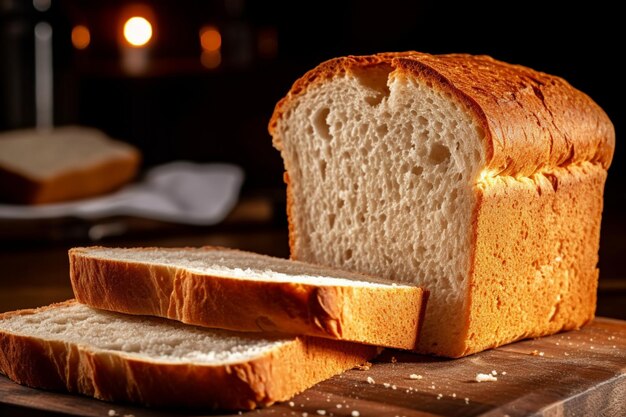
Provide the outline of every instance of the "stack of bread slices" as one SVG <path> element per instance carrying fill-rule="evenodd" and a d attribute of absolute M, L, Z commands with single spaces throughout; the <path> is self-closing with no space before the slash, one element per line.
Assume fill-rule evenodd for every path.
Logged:
<path fill-rule="evenodd" d="M 179 405 L 227 408 L 252 408 L 284 400 L 322 380 L 374 357 L 381 347 L 392 347 L 456 358 L 527 337 L 536 337 L 579 327 L 593 319 L 596 301 L 598 247 L 604 183 L 615 147 L 613 124 L 595 102 L 560 78 L 482 56 L 429 54 L 406 52 L 339 58 L 323 63 L 296 82 L 286 97 L 277 105 L 269 130 L 285 161 L 291 261 L 219 248 L 146 249 L 78 248 L 70 251 L 71 279 L 77 301 L 0 315 L 0 370 L 15 381 L 32 386 L 73 391 L 108 400 L 134 401 L 150 405 Z"/>
<path fill-rule="evenodd" d="M 165 249 L 161 248 L 114 248 L 93 247 L 70 249 L 70 276 L 76 299 L 37 309 L 0 314 L 0 371 L 16 382 L 33 387 L 79 393 L 110 401 L 134 402 L 152 406 L 179 406 L 230 409 L 250 409 L 285 400 L 321 381 L 367 361 L 380 353 L 380 347 L 415 349 L 427 295 L 421 288 L 321 266 L 218 247 Z"/>

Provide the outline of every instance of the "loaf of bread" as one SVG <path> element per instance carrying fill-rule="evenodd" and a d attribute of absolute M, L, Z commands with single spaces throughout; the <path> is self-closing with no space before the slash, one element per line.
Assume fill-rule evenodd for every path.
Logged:
<path fill-rule="evenodd" d="M 302 77 L 277 105 L 269 127 L 275 147 L 281 152 L 286 170 L 291 258 L 419 284 L 431 292 L 419 348 L 420 352 L 457 357 L 525 338 L 578 328 L 591 320 L 595 312 L 599 234 L 605 178 L 614 152 L 614 129 L 608 117 L 595 102 L 560 78 L 484 56 L 427 54 L 410 52 L 338 58 L 325 62 Z"/>
<path fill-rule="evenodd" d="M 412 350 L 416 347 L 426 300 L 425 291 L 413 285 L 399 285 L 390 281 L 335 269 L 235 250 L 215 247 L 193 248 L 93 248 L 74 248 L 69 251 L 71 280 L 76 300 L 92 307 L 130 314 L 153 315 L 176 320 L 195 325 L 245 331 L 279 332 L 330 338 Z"/>
<path fill-rule="evenodd" d="M 109 138 L 101 132 L 94 129 L 73 126 L 56 128 L 49 132 L 41 132 L 34 130 L 21 130 L 0 134 L 0 201 L 23 204 L 40 204 L 67 201 L 98 195 L 112 191 L 133 179 L 139 167 L 140 153 L 132 146 Z"/>
<path fill-rule="evenodd" d="M 366 361 L 378 354 L 375 347 L 331 340 L 305 337 L 278 337 L 198 328 L 163 319 L 132 316 L 96 310 L 72 301 L 41 308 L 0 314 L 0 372 L 18 383 L 33 387 L 78 393 L 109 401 L 133 402 L 151 406 L 175 406 L 229 409 L 250 409 L 284 400 L 323 380 Z"/>

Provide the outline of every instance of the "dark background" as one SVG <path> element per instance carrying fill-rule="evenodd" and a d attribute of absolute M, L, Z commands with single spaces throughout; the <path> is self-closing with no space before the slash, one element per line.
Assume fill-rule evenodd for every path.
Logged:
<path fill-rule="evenodd" d="M 276 101 L 285 94 L 295 79 L 323 60 L 342 55 L 407 50 L 435 53 L 460 52 L 483 54 L 561 76 L 593 98 L 605 109 L 616 126 L 618 146 L 606 187 L 605 210 L 602 233 L 601 268 L 605 275 L 624 277 L 620 258 L 624 254 L 626 187 L 623 150 L 618 143 L 625 117 L 620 59 L 625 47 L 620 41 L 624 26 L 622 16 L 609 1 L 581 2 L 581 7 L 569 2 L 454 2 L 431 0 L 411 1 L 253 1 L 249 0 L 175 1 L 156 0 L 140 2 L 118 1 L 54 0 L 48 12 L 36 12 L 29 0 L 0 0 L 0 130 L 33 125 L 32 28 L 36 21 L 48 20 L 54 27 L 55 117 L 56 124 L 76 123 L 98 127 L 112 136 L 139 146 L 144 154 L 144 168 L 175 159 L 235 162 L 248 172 L 244 193 L 282 193 L 282 160 L 272 146 L 266 127 Z M 150 45 L 151 65 L 143 74 L 131 76 L 120 69 L 118 39 L 120 10 L 131 4 L 146 4 L 154 10 L 155 38 Z M 222 64 L 213 70 L 200 65 L 199 28 L 207 24 L 215 25 L 223 35 Z M 70 29 L 77 24 L 88 25 L 93 40 L 86 50 L 75 50 L 70 43 Z M 262 55 L 257 44 L 266 33 L 273 34 L 278 45 L 274 53 Z"/>

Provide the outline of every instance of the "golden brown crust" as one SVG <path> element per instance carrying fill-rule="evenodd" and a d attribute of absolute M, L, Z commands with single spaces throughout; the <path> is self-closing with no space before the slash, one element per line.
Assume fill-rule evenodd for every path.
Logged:
<path fill-rule="evenodd" d="M 32 178 L 0 167 L 0 190 L 6 199 L 14 203 L 29 204 L 42 204 L 67 201 L 99 195 L 112 191 L 129 182 L 136 176 L 141 158 L 139 152 L 131 149 L 125 157 L 113 159 L 85 168 L 64 171 L 52 177 L 44 179 Z"/>
<path fill-rule="evenodd" d="M 479 184 L 477 191 L 482 202 L 479 206 L 476 243 L 476 254 L 471 278 L 469 307 L 471 320 L 469 324 L 467 342 L 464 351 L 451 356 L 465 355 L 526 337 L 537 337 L 580 327 L 593 319 L 596 301 L 598 248 L 602 202 L 602 192 L 606 176 L 605 168 L 589 163 L 584 163 L 579 166 L 559 169 L 548 175 L 538 174 L 528 179 L 498 178 Z"/>
<path fill-rule="evenodd" d="M 316 83 L 358 68 L 384 64 L 392 66 L 396 73 L 418 78 L 431 83 L 451 94 L 472 112 L 484 135 L 484 146 L 487 159 L 485 167 L 496 175 L 529 176 L 535 173 L 586 161 L 598 163 L 607 169 L 612 159 L 615 145 L 614 128 L 604 111 L 585 94 L 575 89 L 562 79 L 521 66 L 508 64 L 486 56 L 475 56 L 462 54 L 434 55 L 408 51 L 403 53 L 386 53 L 369 56 L 350 56 L 331 60 L 321 64 L 296 81 L 286 97 L 279 101 L 269 124 L 269 130 L 274 138 L 274 144 L 279 150 L 283 147 L 276 133 L 276 127 L 283 115 L 306 90 Z"/>
<path fill-rule="evenodd" d="M 538 173 L 529 178 L 516 178 L 505 176 L 483 179 L 475 188 L 476 204 L 473 216 L 473 231 L 466 310 L 458 319 L 464 322 L 464 331 L 453 340 L 438 341 L 436 346 L 420 344 L 417 351 L 447 357 L 460 357 L 529 337 L 538 337 L 582 327 L 594 318 L 598 277 L 597 264 L 603 189 L 607 174 L 604 167 L 586 162 L 579 165 L 557 169 L 547 174 Z"/>
<path fill-rule="evenodd" d="M 417 287 L 399 286 L 376 287 L 370 286 L 323 285 L 239 279 L 195 273 L 185 269 L 145 263 L 113 260 L 90 253 L 89 248 L 70 249 L 70 277 L 77 301 L 93 307 L 130 314 L 153 315 L 200 326 L 224 328 L 233 330 L 277 332 L 309 335 L 411 350 L 416 346 L 421 325 L 419 318 L 426 304 L 424 290 Z M 207 247 L 201 249 L 208 251 L 229 249 Z M 362 276 L 364 280 L 375 281 L 372 277 Z M 267 256 L 269 264 L 274 259 Z"/>
<path fill-rule="evenodd" d="M 69 342 L 46 340 L 0 330 L 0 371 L 16 382 L 33 387 L 54 390 L 62 390 L 92 396 L 101 400 L 132 402 L 153 406 L 181 406 L 197 408 L 240 409 L 251 409 L 286 400 L 314 384 L 371 359 L 378 353 L 375 347 L 323 339 L 300 337 L 282 345 L 265 355 L 249 361 L 230 365 L 168 364 L 139 360 L 117 352 L 91 349 L 85 346 Z M 22 310 L 0 315 L 0 320 L 16 314 L 29 314 L 35 310 Z M 74 303 L 69 302 L 43 308 L 47 309 Z"/>
<path fill-rule="evenodd" d="M 427 79 L 431 77 L 443 84 L 447 84 L 454 93 L 471 107 L 483 126 L 487 153 L 486 169 L 493 170 L 496 175 L 528 176 L 537 172 L 587 161 L 601 164 L 606 169 L 610 165 L 615 145 L 614 129 L 612 124 L 602 109 L 585 94 L 575 89 L 563 79 L 533 70 L 523 66 L 507 64 L 489 57 L 458 54 L 438 56 L 420 54 L 418 58 L 399 59 L 399 67 L 408 69 L 416 76 Z"/>

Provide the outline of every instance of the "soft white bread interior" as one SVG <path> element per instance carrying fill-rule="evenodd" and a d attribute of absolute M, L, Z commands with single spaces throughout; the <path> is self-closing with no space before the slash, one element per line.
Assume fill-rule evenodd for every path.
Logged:
<path fill-rule="evenodd" d="M 529 336 L 538 336 L 583 325 L 593 317 L 595 306 L 596 269 L 603 186 L 614 148 L 614 131 L 609 119 L 594 102 L 561 79 L 482 56 L 456 55 L 435 56 L 411 52 L 340 58 L 323 63 L 296 82 L 287 96 L 277 106 L 269 128 L 286 166 L 291 258 L 349 269 L 401 281 L 416 283 L 431 291 L 419 351 L 447 356 L 461 356 Z"/>
<path fill-rule="evenodd" d="M 77 300 L 93 307 L 133 314 L 156 315 L 196 325 L 247 331 L 260 331 L 310 335 L 405 349 L 415 349 L 428 293 L 413 285 L 400 285 L 391 281 L 333 268 L 218 247 L 188 248 L 114 248 L 92 247 L 71 249 L 69 253 L 71 281 Z"/>
<path fill-rule="evenodd" d="M 0 372 L 19 383 L 33 387 L 79 393 L 110 401 L 129 401 L 149 405 L 184 406 L 235 409 L 249 409 L 285 400 L 320 381 L 366 361 L 376 354 L 376 348 L 321 339 L 301 337 L 282 337 L 199 328 L 163 319 L 132 316 L 96 310 L 72 301 L 32 310 L 23 310 L 0 315 Z"/>

